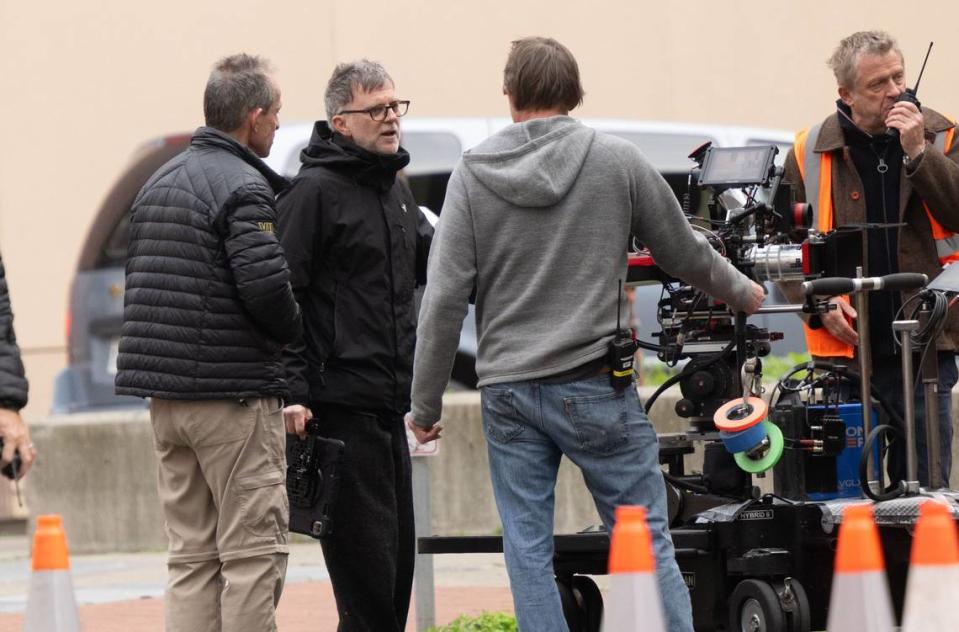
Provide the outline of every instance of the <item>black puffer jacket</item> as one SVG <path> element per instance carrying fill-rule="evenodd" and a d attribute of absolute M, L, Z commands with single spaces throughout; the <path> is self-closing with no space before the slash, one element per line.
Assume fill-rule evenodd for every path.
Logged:
<path fill-rule="evenodd" d="M 274 192 L 287 184 L 248 149 L 229 136 L 211 128 L 198 129 L 187 150 L 157 170 L 134 201 L 131 218 L 131 238 L 126 269 L 125 306 L 118 361 L 116 393 L 170 399 L 222 399 L 276 395 L 286 397 L 287 388 L 280 356 L 283 345 L 299 337 L 301 330 L 300 314 L 289 283 L 289 272 L 274 231 L 275 221 Z"/>
<path fill-rule="evenodd" d="M 414 288 L 425 281 L 425 269 L 432 229 L 408 188 L 395 174 L 410 161 L 405 149 L 389 157 L 368 152 L 330 130 L 326 122 L 317 122 L 309 146 L 301 153 L 302 170 L 278 201 L 279 237 L 290 264 L 292 285 L 304 313 L 304 340 L 286 349 L 292 403 L 328 405 L 401 413 L 408 411 L 415 342 Z"/>
<path fill-rule="evenodd" d="M 20 350 L 17 344 L 13 326 L 13 317 L 3 263 L 0 260 L 0 408 L 18 411 L 26 405 L 28 394 L 28 384 L 24 374 L 24 368 L 21 358 Z"/>

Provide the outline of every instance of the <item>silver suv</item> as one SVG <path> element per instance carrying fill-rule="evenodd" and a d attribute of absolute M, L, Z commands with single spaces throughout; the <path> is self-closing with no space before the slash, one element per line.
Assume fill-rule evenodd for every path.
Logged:
<path fill-rule="evenodd" d="M 157 168 L 188 146 L 190 133 L 156 139 L 142 147 L 107 195 L 95 217 L 82 249 L 71 289 L 67 331 L 68 366 L 56 377 L 53 404 L 55 414 L 119 407 L 143 406 L 142 399 L 114 395 L 114 381 L 118 343 L 123 311 L 124 272 L 129 234 L 129 210 L 138 191 Z M 692 149 L 707 141 L 724 146 L 776 143 L 785 152 L 793 137 L 781 131 L 733 127 L 655 123 L 621 120 L 587 120 L 583 123 L 634 142 L 661 172 L 679 196 L 685 189 L 690 162 L 686 157 Z M 441 210 L 447 181 L 462 153 L 509 123 L 508 119 L 403 119 L 403 145 L 411 154 L 411 163 L 405 171 L 416 199 L 428 209 Z M 292 177 L 299 169 L 299 155 L 309 138 L 313 123 L 287 125 L 278 130 L 268 163 L 275 171 Z M 464 323 L 452 378 L 460 387 L 475 388 L 477 378 L 475 372 L 476 339 L 475 324 L 471 312 Z M 649 286 L 636 289 L 636 312 L 643 326 L 643 338 L 648 339 L 656 330 L 655 308 L 661 288 Z M 794 315 L 771 316 L 756 324 L 787 332 L 785 345 L 778 343 L 776 353 L 805 350 Z"/>

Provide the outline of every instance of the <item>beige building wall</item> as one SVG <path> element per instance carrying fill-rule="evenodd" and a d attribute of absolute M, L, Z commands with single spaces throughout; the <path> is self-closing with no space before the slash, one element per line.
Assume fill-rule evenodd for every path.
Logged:
<path fill-rule="evenodd" d="M 669 2 L 633 0 L 581 2 L 418 0 L 279 0 L 53 1 L 0 0 L 0 115 L 4 141 L 0 157 L 0 244 L 13 299 L 17 331 L 31 380 L 31 402 L 25 414 L 34 418 L 49 411 L 54 374 L 64 366 L 64 321 L 68 288 L 79 250 L 97 206 L 139 143 L 164 134 L 192 129 L 202 123 L 201 94 L 211 63 L 221 56 L 242 50 L 268 56 L 276 66 L 285 104 L 280 118 L 292 122 L 321 116 L 323 87 L 335 61 L 366 56 L 385 62 L 402 95 L 413 100 L 412 116 L 505 115 L 500 75 L 510 39 L 544 33 L 565 42 L 578 57 L 587 94 L 581 115 L 749 125 L 791 129 L 807 125 L 830 112 L 836 88 L 824 61 L 840 37 L 863 28 L 885 28 L 898 36 L 913 74 L 929 40 L 937 41 L 920 93 L 923 102 L 959 115 L 959 85 L 953 78 L 958 49 L 952 2 L 933 1 L 910 5 L 884 0 L 850 0 L 845 2 L 746 0 Z"/>

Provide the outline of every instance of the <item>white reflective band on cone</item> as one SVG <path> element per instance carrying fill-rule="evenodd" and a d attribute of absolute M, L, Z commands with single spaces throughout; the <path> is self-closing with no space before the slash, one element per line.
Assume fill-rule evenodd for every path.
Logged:
<path fill-rule="evenodd" d="M 895 623 L 885 572 L 881 571 L 847 573 L 837 572 L 834 576 L 828 611 L 827 632 L 893 632 Z"/>
<path fill-rule="evenodd" d="M 954 566 L 914 565 L 909 568 L 907 591 L 905 600 L 902 632 L 959 631 L 959 608 L 956 603 L 959 599 L 959 566 Z"/>
<path fill-rule="evenodd" d="M 603 632 L 666 632 L 659 589 L 655 573 L 619 573 L 609 575 L 609 588 L 605 604 L 602 628 Z"/>
<path fill-rule="evenodd" d="M 24 621 L 23 632 L 81 632 L 70 572 L 66 570 L 45 570 L 32 572 L 27 608 Z"/>

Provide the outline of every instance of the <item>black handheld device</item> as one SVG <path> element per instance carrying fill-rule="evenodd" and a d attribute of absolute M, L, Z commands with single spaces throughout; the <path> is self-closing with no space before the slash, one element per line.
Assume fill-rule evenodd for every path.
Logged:
<path fill-rule="evenodd" d="M 925 58 L 915 84 L 914 88 L 908 88 L 897 98 L 897 102 L 907 101 L 913 103 L 917 108 L 921 108 L 921 104 L 917 97 L 917 92 L 933 43 L 934 42 L 930 42 Z M 900 133 L 900 129 L 889 127 L 886 131 L 887 135 L 893 138 L 898 138 Z"/>
<path fill-rule="evenodd" d="M 308 419 L 306 425 L 306 437 L 302 440 L 294 434 L 287 434 L 287 491 L 290 507 L 290 530 L 319 539 L 333 533 L 333 512 L 339 489 L 340 471 L 345 445 L 342 441 L 321 436 L 321 422 L 316 419 Z"/>
<path fill-rule="evenodd" d="M 617 325 L 615 334 L 608 347 L 608 361 L 610 372 L 610 379 L 612 387 L 617 391 L 621 391 L 634 382 L 634 354 L 638 347 L 631 330 L 627 328 L 621 328 L 620 316 L 622 293 L 622 280 L 620 280 L 617 302 Z"/>
<path fill-rule="evenodd" d="M 13 460 L 2 468 L 0 472 L 4 476 L 12 480 L 16 480 L 19 473 L 21 462 L 19 451 L 18 449 L 14 453 Z M 3 438 L 0 436 L 0 451 L 2 451 L 4 444 Z"/>

